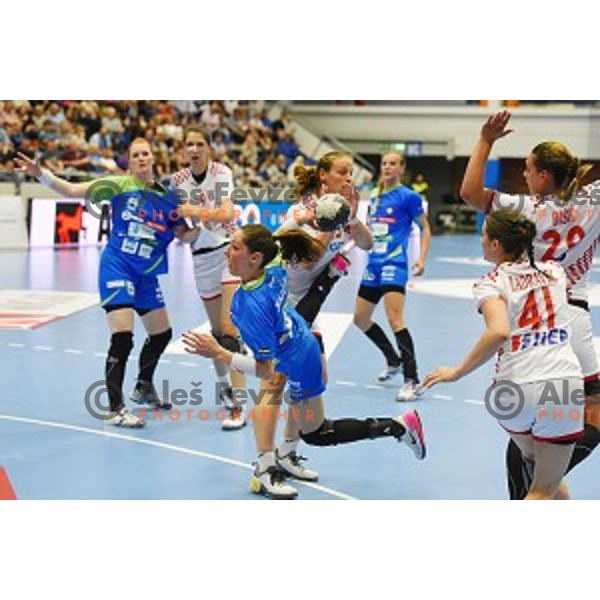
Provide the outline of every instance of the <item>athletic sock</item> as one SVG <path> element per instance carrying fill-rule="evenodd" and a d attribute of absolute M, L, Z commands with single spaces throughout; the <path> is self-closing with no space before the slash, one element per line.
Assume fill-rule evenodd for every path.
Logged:
<path fill-rule="evenodd" d="M 403 365 L 403 373 L 405 380 L 409 379 L 418 382 L 417 368 L 415 352 L 412 337 L 408 329 L 405 328 L 395 333 L 396 342 L 398 347 Z"/>
<path fill-rule="evenodd" d="M 388 366 L 395 367 L 399 366 L 401 361 L 393 346 L 382 329 L 377 323 L 373 323 L 369 329 L 364 332 L 367 337 L 374 343 L 385 356 Z"/>

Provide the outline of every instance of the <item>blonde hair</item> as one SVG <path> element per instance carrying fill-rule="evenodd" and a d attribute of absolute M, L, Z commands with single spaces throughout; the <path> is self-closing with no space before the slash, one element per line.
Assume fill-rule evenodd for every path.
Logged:
<path fill-rule="evenodd" d="M 389 155 L 394 155 L 398 157 L 400 161 L 401 166 L 405 166 L 405 158 L 404 154 L 398 151 L 388 151 L 382 154 L 381 159 L 382 159 Z M 380 197 L 383 192 L 384 188 L 384 181 L 383 176 L 380 176 L 376 189 L 376 203 L 379 204 Z"/>
<path fill-rule="evenodd" d="M 325 154 L 319 159 L 317 165 L 308 167 L 302 164 L 297 165 L 294 169 L 293 173 L 296 181 L 296 191 L 302 196 L 311 193 L 318 193 L 320 185 L 319 174 L 321 170 L 329 173 L 335 160 L 347 157 L 352 158 L 350 153 L 339 151 L 333 151 Z"/>
<path fill-rule="evenodd" d="M 131 149 L 134 145 L 138 144 L 142 144 L 147 145 L 150 149 L 151 152 L 153 152 L 152 149 L 150 142 L 146 139 L 141 137 L 136 137 L 130 144 L 128 150 L 128 156 L 130 155 Z"/>
<path fill-rule="evenodd" d="M 581 164 L 579 158 L 575 157 L 565 145 L 556 141 L 546 141 L 537 145 L 532 151 L 534 165 L 539 170 L 549 171 L 553 176 L 556 190 L 555 194 L 567 203 L 582 187 L 582 178 L 593 168 L 592 164 Z"/>

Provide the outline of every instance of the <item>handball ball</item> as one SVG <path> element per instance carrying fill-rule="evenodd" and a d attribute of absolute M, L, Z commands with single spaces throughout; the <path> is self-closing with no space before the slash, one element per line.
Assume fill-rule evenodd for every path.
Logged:
<path fill-rule="evenodd" d="M 349 219 L 351 211 L 351 207 L 347 200 L 339 194 L 324 194 L 317 202 L 315 209 L 315 221 L 319 230 L 326 232 L 330 232 L 347 223 Z"/>

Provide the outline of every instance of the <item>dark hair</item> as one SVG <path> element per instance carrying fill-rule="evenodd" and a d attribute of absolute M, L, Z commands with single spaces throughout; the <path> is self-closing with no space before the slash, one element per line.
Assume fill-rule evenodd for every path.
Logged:
<path fill-rule="evenodd" d="M 323 255 L 324 247 L 320 241 L 300 229 L 287 229 L 276 235 L 272 234 L 268 228 L 260 224 L 249 224 L 241 227 L 244 241 L 250 252 L 257 252 L 263 254 L 262 267 L 269 263 L 280 253 L 283 260 L 295 263 L 303 261 L 313 262 L 318 260 Z"/>
<path fill-rule="evenodd" d="M 512 260 L 516 260 L 526 254 L 532 267 L 550 279 L 554 279 L 552 276 L 540 270 L 536 265 L 535 260 L 533 243 L 537 233 L 537 229 L 535 223 L 518 212 L 509 210 L 502 210 L 490 214 L 486 219 L 485 224 L 485 230 L 489 239 L 498 241 L 501 245 L 506 255 Z"/>
<path fill-rule="evenodd" d="M 296 181 L 296 191 L 302 196 L 309 193 L 318 193 L 320 185 L 319 174 L 321 170 L 328 172 L 331 170 L 333 163 L 336 159 L 347 157 L 352 158 L 350 153 L 339 151 L 332 151 L 323 155 L 319 160 L 316 166 L 297 165 L 294 169 L 293 173 Z"/>
<path fill-rule="evenodd" d="M 209 145 L 211 144 L 211 135 L 207 130 L 200 126 L 196 125 L 193 125 L 186 128 L 185 133 L 184 140 L 186 140 L 188 135 L 192 133 L 200 134 Z"/>
<path fill-rule="evenodd" d="M 594 167 L 590 164 L 580 164 L 579 158 L 575 157 L 564 144 L 556 141 L 546 141 L 537 145 L 532 151 L 533 159 L 535 167 L 539 170 L 544 170 L 549 172 L 553 175 L 557 195 L 566 202 L 570 201 L 573 196 L 581 189 L 583 177 Z"/>

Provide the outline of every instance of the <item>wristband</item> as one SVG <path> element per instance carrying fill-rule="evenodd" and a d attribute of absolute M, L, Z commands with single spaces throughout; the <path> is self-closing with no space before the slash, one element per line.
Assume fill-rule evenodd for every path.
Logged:
<path fill-rule="evenodd" d="M 42 169 L 42 173 L 40 177 L 38 179 L 39 182 L 47 187 L 52 187 L 52 185 L 56 178 L 55 177 L 48 169 Z"/>
<path fill-rule="evenodd" d="M 256 371 L 257 365 L 255 359 L 249 356 L 238 353 L 234 353 L 232 357 L 231 363 L 231 367 L 239 372 L 247 374 L 256 376 Z"/>
<path fill-rule="evenodd" d="M 360 221 L 357 216 L 355 216 L 350 219 L 349 218 L 348 224 L 349 226 L 353 226 L 357 225 Z"/>

